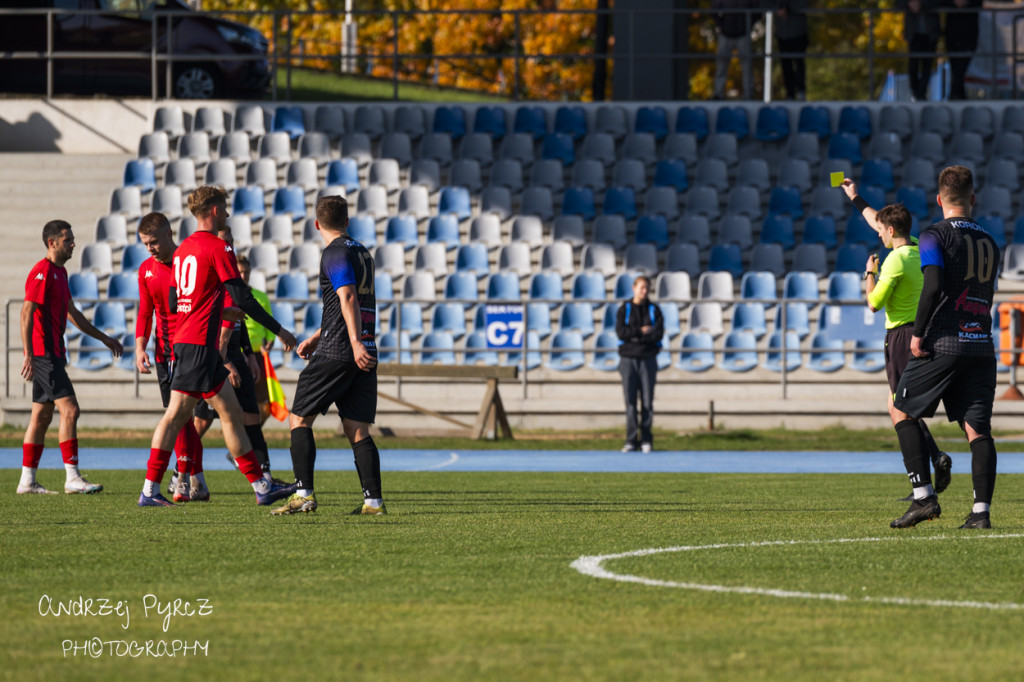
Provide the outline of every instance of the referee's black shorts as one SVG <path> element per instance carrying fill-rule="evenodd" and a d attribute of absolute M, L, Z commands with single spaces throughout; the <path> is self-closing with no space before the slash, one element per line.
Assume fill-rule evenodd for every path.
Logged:
<path fill-rule="evenodd" d="M 933 417 L 940 399 L 944 404 L 949 421 L 964 421 L 980 434 L 991 433 L 991 419 L 996 387 L 996 360 L 994 355 L 976 356 L 958 356 L 932 352 L 930 356 L 910 360 L 898 384 L 894 401 L 895 407 L 915 419 Z"/>
<path fill-rule="evenodd" d="M 375 419 L 377 399 L 377 375 L 376 368 L 366 371 L 360 370 L 353 361 L 340 361 L 314 355 L 299 377 L 291 410 L 293 414 L 303 417 L 326 413 L 332 403 L 336 405 L 342 418 L 365 423 L 373 423 Z"/>
<path fill-rule="evenodd" d="M 31 361 L 33 373 L 32 386 L 32 403 L 50 403 L 66 397 L 75 397 L 75 391 L 66 371 L 66 360 L 50 354 L 38 356 L 32 356 Z"/>
<path fill-rule="evenodd" d="M 900 379 L 908 363 L 913 356 L 910 350 L 910 345 L 913 332 L 913 322 L 888 330 L 886 334 L 884 352 L 886 372 L 891 392 L 895 394 Z"/>

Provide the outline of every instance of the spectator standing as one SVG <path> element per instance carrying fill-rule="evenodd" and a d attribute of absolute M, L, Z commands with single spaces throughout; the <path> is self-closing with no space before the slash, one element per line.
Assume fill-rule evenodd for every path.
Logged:
<path fill-rule="evenodd" d="M 911 54 L 908 60 L 909 78 L 914 101 L 925 101 L 940 32 L 940 24 L 937 12 L 939 5 L 938 0 L 900 0 L 898 7 L 905 12 L 904 36 Z"/>
<path fill-rule="evenodd" d="M 946 14 L 945 34 L 946 48 L 949 58 L 951 77 L 950 100 L 966 100 L 966 91 L 964 85 L 965 76 L 972 56 L 968 54 L 955 55 L 959 53 L 972 53 L 976 50 L 978 41 L 978 12 L 982 5 L 982 0 L 947 0 L 946 7 L 955 11 Z"/>
<path fill-rule="evenodd" d="M 806 100 L 806 65 L 804 57 L 809 44 L 808 22 L 806 12 L 808 0 L 778 0 L 774 28 L 780 53 L 799 56 L 782 56 L 780 60 L 784 83 L 788 99 L 802 101 Z"/>
<path fill-rule="evenodd" d="M 653 397 L 658 368 L 657 359 L 664 331 L 664 320 L 659 307 L 648 299 L 650 280 L 642 275 L 634 279 L 632 299 L 621 305 L 617 313 L 616 332 L 619 339 L 620 364 L 619 368 L 624 392 L 627 428 L 626 440 L 621 452 L 641 451 L 648 454 L 652 449 Z M 637 399 L 640 403 L 639 421 L 637 413 Z"/>
<path fill-rule="evenodd" d="M 712 0 L 711 8 L 719 12 L 713 16 L 718 30 L 716 69 L 714 81 L 714 99 L 724 99 L 729 64 L 735 52 L 740 62 L 742 71 L 742 97 L 747 100 L 751 99 L 753 87 L 751 30 L 756 16 L 747 10 L 757 9 L 758 3 L 754 0 Z"/>

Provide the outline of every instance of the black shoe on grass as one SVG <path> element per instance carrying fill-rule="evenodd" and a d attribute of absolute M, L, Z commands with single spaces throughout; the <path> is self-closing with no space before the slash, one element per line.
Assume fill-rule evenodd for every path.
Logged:
<path fill-rule="evenodd" d="M 898 499 L 898 501 L 904 502 L 908 502 L 913 501 L 914 497 L 913 498 L 913 493 L 910 494 L 904 497 Z"/>
<path fill-rule="evenodd" d="M 967 518 L 964 524 L 959 527 L 961 529 L 991 529 L 990 516 L 989 512 L 972 512 Z"/>
<path fill-rule="evenodd" d="M 950 456 L 941 451 L 933 464 L 934 468 L 934 490 L 936 494 L 944 492 L 948 487 L 951 481 L 951 472 L 952 462 Z"/>
<path fill-rule="evenodd" d="M 941 509 L 936 496 L 932 496 L 918 500 L 914 500 L 906 513 L 901 517 L 891 522 L 890 528 L 908 528 L 916 526 L 920 522 L 937 518 L 941 515 Z"/>

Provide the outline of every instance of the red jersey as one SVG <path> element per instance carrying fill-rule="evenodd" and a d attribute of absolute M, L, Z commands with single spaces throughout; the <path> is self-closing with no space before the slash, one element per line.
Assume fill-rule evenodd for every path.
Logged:
<path fill-rule="evenodd" d="M 153 314 L 156 314 L 155 337 L 156 346 L 155 353 L 156 361 L 161 362 L 173 359 L 173 349 L 172 342 L 177 324 L 177 312 L 170 309 L 170 290 L 176 286 L 171 263 L 162 263 L 151 257 L 141 265 L 138 274 L 140 301 L 136 324 L 135 337 L 147 340 L 153 327 Z"/>
<path fill-rule="evenodd" d="M 233 248 L 226 242 L 207 231 L 197 231 L 183 241 L 176 251 L 173 260 L 177 294 L 178 325 L 173 339 L 174 343 L 187 343 L 217 348 L 219 331 L 226 290 L 223 283 L 240 277 Z"/>
<path fill-rule="evenodd" d="M 31 354 L 35 356 L 52 355 L 66 360 L 66 350 L 64 341 L 69 305 L 71 298 L 66 268 L 58 266 L 44 258 L 33 267 L 28 276 L 25 287 L 25 300 L 39 304 L 33 315 L 33 326 L 31 342 Z"/>

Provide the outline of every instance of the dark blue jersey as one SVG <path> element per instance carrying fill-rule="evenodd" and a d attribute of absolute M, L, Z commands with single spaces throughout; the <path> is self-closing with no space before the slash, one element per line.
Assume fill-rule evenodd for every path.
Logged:
<path fill-rule="evenodd" d="M 919 242 L 921 269 L 934 265 L 942 267 L 941 294 L 938 305 L 928 323 L 924 338 L 927 346 L 936 352 L 953 355 L 980 356 L 993 354 L 994 350 L 991 332 L 993 300 L 1000 254 L 995 240 L 981 227 L 970 219 L 957 217 L 939 221 L 922 231 Z"/>
<path fill-rule="evenodd" d="M 352 361 L 353 357 L 347 325 L 342 313 L 340 299 L 336 292 L 342 286 L 355 286 L 361 317 L 361 339 L 364 346 L 376 357 L 375 335 L 376 307 L 374 285 L 374 259 L 363 245 L 347 236 L 341 236 L 332 241 L 322 252 L 319 280 L 323 301 L 323 310 L 320 341 L 316 353 L 335 360 Z"/>

